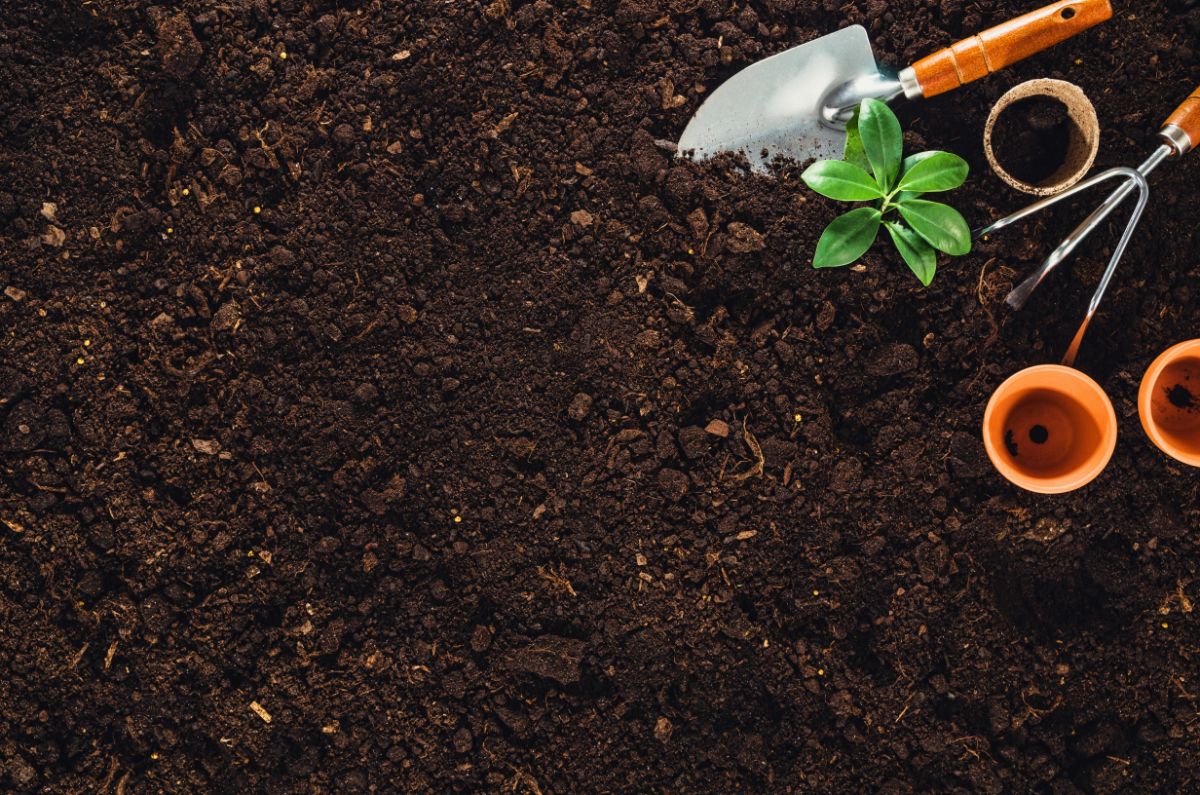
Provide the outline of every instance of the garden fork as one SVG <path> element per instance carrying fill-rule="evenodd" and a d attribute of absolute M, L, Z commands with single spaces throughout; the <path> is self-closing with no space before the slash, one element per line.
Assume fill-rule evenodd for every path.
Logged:
<path fill-rule="evenodd" d="M 1200 87 L 1166 120 L 1158 135 L 1163 142 L 1147 160 L 1135 169 L 1124 167 L 1110 169 L 1080 183 L 1067 191 L 1040 201 L 975 232 L 975 237 L 980 238 L 1006 227 L 1103 182 L 1119 178 L 1123 183 L 1052 252 L 1039 268 L 1008 295 L 1005 301 L 1015 309 L 1021 309 L 1046 276 L 1071 255 L 1079 245 L 1109 217 L 1125 199 L 1136 190 L 1139 194 L 1138 202 L 1090 303 L 1088 312 L 1063 362 L 1067 367 L 1072 365 L 1083 337 L 1107 289 L 1149 201 L 1149 186 L 1146 177 L 1168 158 L 1185 155 L 1200 143 Z"/>

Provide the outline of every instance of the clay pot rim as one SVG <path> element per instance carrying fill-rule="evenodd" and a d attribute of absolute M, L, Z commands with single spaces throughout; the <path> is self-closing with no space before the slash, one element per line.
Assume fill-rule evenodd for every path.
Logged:
<path fill-rule="evenodd" d="M 995 469 L 1008 480 L 1021 488 L 1035 493 L 1053 495 L 1075 491 L 1093 481 L 1107 466 L 1115 451 L 1118 434 L 1118 422 L 1112 402 L 1097 382 L 1085 373 L 1074 368 L 1056 364 L 1044 364 L 1029 367 L 1012 374 L 992 394 L 984 413 L 983 432 L 985 449 Z M 1106 414 L 1100 424 L 1102 435 L 1102 452 L 1091 466 L 1070 475 L 1053 478 L 1041 478 L 1027 477 L 1012 467 L 993 443 L 990 429 L 996 420 L 995 411 L 999 396 L 1022 381 L 1029 388 L 1037 388 L 1037 376 L 1051 372 L 1069 377 L 1101 400 Z"/>
<path fill-rule="evenodd" d="M 1176 360 L 1191 355 L 1195 358 L 1200 358 L 1200 338 L 1178 343 L 1161 353 L 1151 364 L 1144 375 L 1139 389 L 1138 402 L 1139 415 L 1143 429 L 1154 445 L 1164 453 L 1179 462 L 1194 467 L 1200 467 L 1200 455 L 1188 453 L 1175 447 L 1161 430 L 1153 418 L 1152 404 L 1153 388 L 1167 366 Z"/>
<path fill-rule="evenodd" d="M 1100 140 L 1100 124 L 1095 108 L 1083 89 L 1073 83 L 1052 78 L 1038 78 L 1017 85 L 1002 95 L 993 107 L 986 122 L 984 134 L 984 152 L 990 167 L 1005 183 L 1022 192 L 1041 197 L 1052 196 L 1069 188 L 1081 180 L 1091 169 L 1098 155 Z M 1049 178 L 1054 182 L 1036 185 L 1018 179 L 1005 170 L 996 157 L 992 145 L 992 138 L 996 122 L 1003 111 L 1017 102 L 1035 96 L 1049 96 L 1064 104 L 1072 121 L 1081 133 L 1086 152 L 1083 156 L 1069 151 L 1063 166 Z M 1074 159 L 1079 164 L 1067 173 L 1066 168 Z"/>

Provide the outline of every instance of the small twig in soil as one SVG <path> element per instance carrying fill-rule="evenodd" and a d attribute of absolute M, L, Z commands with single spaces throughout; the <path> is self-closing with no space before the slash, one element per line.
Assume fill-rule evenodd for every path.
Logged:
<path fill-rule="evenodd" d="M 1184 587 L 1188 584 L 1181 580 L 1182 581 L 1177 581 L 1177 594 L 1181 608 L 1184 613 L 1189 613 L 1193 612 L 1193 602 L 1188 598 L 1184 592 Z"/>
<path fill-rule="evenodd" d="M 363 338 L 379 325 L 379 320 L 377 318 L 371 320 L 365 328 L 358 334 L 354 338 L 355 342 Z"/>
<path fill-rule="evenodd" d="M 108 772 L 106 776 L 97 789 L 98 792 L 106 792 L 115 777 L 116 773 L 119 768 L 119 764 L 116 756 L 113 756 L 110 760 L 110 764 Z"/>
<path fill-rule="evenodd" d="M 707 249 L 710 241 L 715 231 L 715 225 L 719 216 L 714 216 L 714 218 L 710 225 L 710 228 L 701 247 L 700 256 L 703 257 L 707 257 Z"/>
<path fill-rule="evenodd" d="M 273 149 L 266 141 L 264 137 L 264 132 L 268 131 L 270 125 L 269 121 L 262 129 L 255 130 L 254 134 L 260 145 L 267 154 L 269 160 L 274 169 L 279 170 L 281 165 L 275 154 Z"/>
<path fill-rule="evenodd" d="M 540 565 L 537 569 L 539 576 L 558 588 L 574 597 L 578 595 L 573 588 L 569 578 L 565 575 L 563 566 L 560 562 L 558 571 L 548 570 Z"/>
<path fill-rule="evenodd" d="M 272 715 L 256 701 L 252 701 L 249 706 L 252 711 L 264 722 L 268 724 L 272 722 Z"/>
<path fill-rule="evenodd" d="M 241 260 L 238 260 L 229 266 L 225 274 L 216 274 L 221 276 L 221 280 L 218 285 L 217 292 L 220 293 L 224 291 L 233 278 L 235 271 L 241 268 Z"/>
<path fill-rule="evenodd" d="M 983 265 L 980 272 L 976 290 L 977 299 L 984 310 L 989 322 L 990 330 L 988 335 L 983 344 L 984 349 L 990 346 L 998 336 L 999 327 L 995 320 L 994 315 L 990 309 L 983 296 L 984 284 L 984 280 L 988 267 L 996 261 L 995 256 L 986 261 Z"/>
<path fill-rule="evenodd" d="M 745 419 L 743 422 L 743 439 L 755 457 L 755 462 L 747 471 L 735 474 L 732 476 L 734 480 L 743 481 L 756 476 L 763 476 L 765 460 L 760 446 L 753 434 L 746 427 Z"/>
<path fill-rule="evenodd" d="M 505 789 L 510 792 L 518 792 L 518 788 L 523 785 L 536 795 L 543 795 L 541 790 L 537 782 L 532 776 L 517 768 L 513 768 L 514 774 L 512 778 L 505 784 Z"/>

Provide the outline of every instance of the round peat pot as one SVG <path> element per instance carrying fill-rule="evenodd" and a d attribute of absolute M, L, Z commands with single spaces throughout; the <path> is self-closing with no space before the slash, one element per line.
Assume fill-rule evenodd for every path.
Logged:
<path fill-rule="evenodd" d="M 1143 378 L 1139 393 L 1138 409 L 1144 430 L 1157 447 L 1180 462 L 1192 466 L 1200 466 L 1200 339 L 1177 344 L 1160 355 L 1151 365 Z"/>
<path fill-rule="evenodd" d="M 1059 193 L 1077 183 L 1091 169 L 1099 149 L 1100 127 L 1095 108 L 1081 88 L 1065 81 L 1043 78 L 1022 83 L 1004 94 L 993 108 L 986 123 L 984 135 L 984 149 L 989 164 L 999 177 L 1017 190 L 1037 196 L 1049 196 Z"/>
<path fill-rule="evenodd" d="M 994 393 L 985 411 L 983 432 L 985 447 L 994 467 L 1011 482 L 1029 491 L 1046 494 L 1058 494 L 1075 490 L 1091 482 L 1106 466 L 1114 452 L 1117 436 L 1117 423 L 1113 406 L 1099 385 L 1083 372 L 1061 365 L 1040 365 L 1023 370 L 1010 377 Z"/>

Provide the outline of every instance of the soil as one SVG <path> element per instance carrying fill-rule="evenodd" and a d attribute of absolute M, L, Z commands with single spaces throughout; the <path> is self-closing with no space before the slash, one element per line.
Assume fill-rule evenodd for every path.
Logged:
<path fill-rule="evenodd" d="M 993 150 L 998 164 L 1014 178 L 1029 185 L 1038 185 L 1053 176 L 1065 163 L 1070 149 L 1073 125 L 1065 104 L 1051 97 L 1036 96 L 1016 102 L 1004 110 L 997 118 L 993 134 Z"/>
<path fill-rule="evenodd" d="M 1172 405 L 1178 408 L 1185 409 L 1189 409 L 1196 405 L 1196 398 L 1189 389 L 1181 384 L 1178 384 L 1168 389 L 1168 399 Z"/>
<path fill-rule="evenodd" d="M 1030 430 L 1029 434 L 1030 440 L 1036 444 L 1045 444 L 1049 437 L 1048 431 L 1044 426 L 1038 425 L 1034 425 Z"/>
<path fill-rule="evenodd" d="M 879 59 L 897 67 L 1036 5 L 1012 0 L 885 0 L 345 2 L 5 3 L 0 23 L 0 741 L 0 779 L 6 792 L 530 792 L 945 792 L 1194 792 L 1199 771 L 1198 478 L 1147 443 L 1135 413 L 1138 382 L 1155 355 L 1197 329 L 1197 160 L 1170 161 L 1153 176 L 1154 198 L 1079 359 L 1114 399 L 1122 436 L 1111 465 L 1089 488 L 1057 498 L 1024 494 L 993 473 L 979 435 L 989 393 L 1017 369 L 1058 359 L 1074 333 L 1124 219 L 1116 219 L 1014 314 L 1002 298 L 1086 212 L 1092 198 L 998 234 L 942 268 L 929 290 L 882 244 L 856 267 L 816 272 L 808 263 L 821 230 L 842 208 L 803 189 L 798 163 L 770 178 L 746 177 L 734 162 L 675 162 L 670 146 L 709 91 L 745 64 L 852 22 L 869 27 Z M 1148 0 L 1073 41 L 948 96 L 898 106 L 909 149 L 960 152 L 973 165 L 969 185 L 948 197 L 974 226 L 1026 203 L 986 169 L 980 137 L 989 107 L 1012 84 L 1044 75 L 1083 85 L 1105 122 L 1099 167 L 1141 162 L 1160 123 L 1200 81 L 1200 9 L 1193 0 Z"/>

